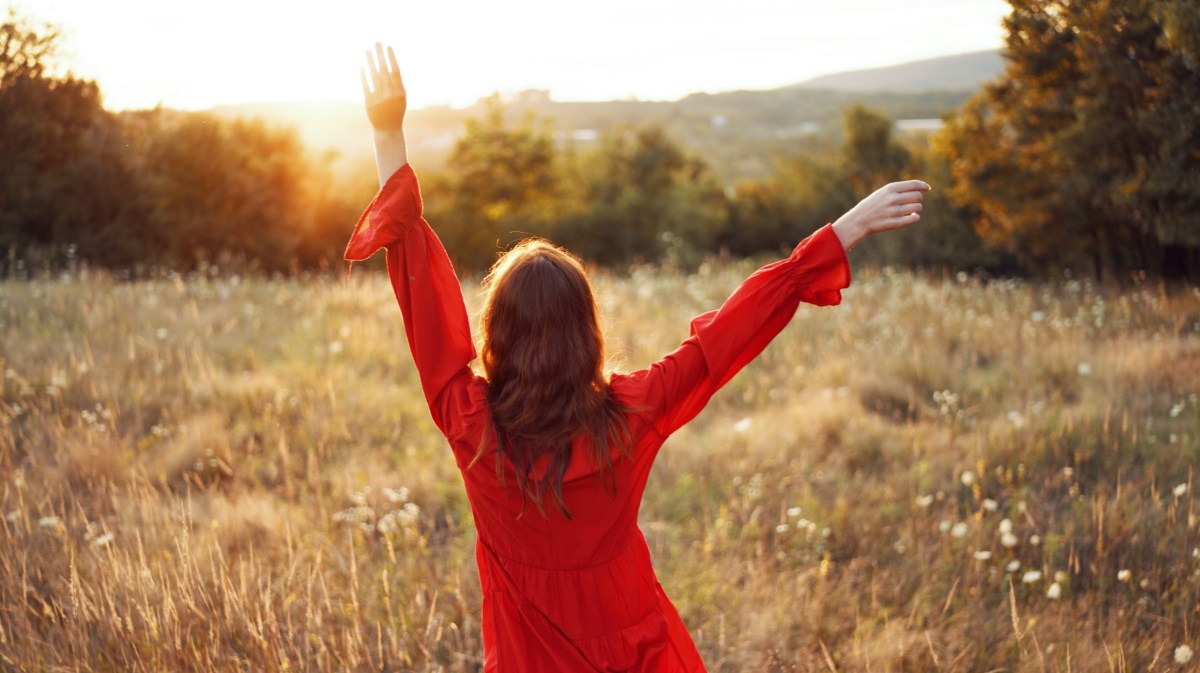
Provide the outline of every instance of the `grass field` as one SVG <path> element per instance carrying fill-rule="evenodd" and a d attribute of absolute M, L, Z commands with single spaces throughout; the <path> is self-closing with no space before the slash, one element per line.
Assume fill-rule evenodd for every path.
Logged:
<path fill-rule="evenodd" d="M 1194 469 L 1200 450 L 1200 289 L 1145 286 L 1118 291 L 1075 281 L 1042 284 L 863 272 L 837 308 L 804 307 L 777 341 L 662 450 L 641 516 L 662 584 L 676 602 L 711 671 L 1187 671 L 1192 648 L 1200 648 L 1200 534 Z M 474 671 L 480 669 L 479 600 L 470 514 L 453 460 L 427 415 L 386 278 L 357 270 L 352 278 L 246 279 L 226 275 L 121 283 L 91 273 L 0 285 L 0 671 Z M 649 269 L 595 279 L 620 369 L 640 368 L 675 346 L 693 315 L 717 305 L 753 267 L 739 264 L 702 267 L 695 275 Z M 468 282 L 468 307 L 478 308 L 476 286 Z"/>

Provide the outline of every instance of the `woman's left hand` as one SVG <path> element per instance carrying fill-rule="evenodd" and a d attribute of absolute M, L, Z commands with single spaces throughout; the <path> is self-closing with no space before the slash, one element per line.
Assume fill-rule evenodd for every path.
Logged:
<path fill-rule="evenodd" d="M 360 69 L 360 75 L 368 118 L 375 130 L 397 130 L 402 128 L 407 105 L 406 93 L 393 49 L 389 46 L 387 50 L 387 61 L 385 61 L 383 47 L 377 41 L 374 54 L 370 51 L 366 52 L 369 70 Z"/>

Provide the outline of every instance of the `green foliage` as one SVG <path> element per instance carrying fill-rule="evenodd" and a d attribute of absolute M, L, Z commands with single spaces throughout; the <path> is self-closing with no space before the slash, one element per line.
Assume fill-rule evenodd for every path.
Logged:
<path fill-rule="evenodd" d="M 495 260 L 498 251 L 510 243 L 530 235 L 545 235 L 554 211 L 553 204 L 559 189 L 559 177 L 554 169 L 556 150 L 547 129 L 538 127 L 533 116 L 527 116 L 520 125 L 508 129 L 498 105 L 492 105 L 483 119 L 467 119 L 463 135 L 456 144 L 447 162 L 448 173 L 428 183 L 427 214 L 454 260 L 467 269 L 484 270 Z"/>
<path fill-rule="evenodd" d="M 310 159 L 293 131 L 272 129 L 257 121 L 223 120 L 208 114 L 155 110 L 118 114 L 104 110 L 97 84 L 70 76 L 51 76 L 58 36 L 50 27 L 35 29 L 11 12 L 0 30 L 0 152 L 6 163 L 0 175 L 0 248 L 56 266 L 78 258 L 105 266 L 136 270 L 156 266 L 186 269 L 219 257 L 271 270 L 327 263 L 339 258 L 347 226 L 369 194 L 336 187 L 326 164 Z"/>
<path fill-rule="evenodd" d="M 655 261 L 668 257 L 680 262 L 695 261 L 698 253 L 712 250 L 726 219 L 726 203 L 723 192 L 706 163 L 689 155 L 659 127 L 617 129 L 604 135 L 596 149 L 577 158 L 571 189 L 572 207 L 558 230 L 562 242 L 587 258 L 608 265 L 642 261 Z"/>
<path fill-rule="evenodd" d="M 949 123 L 939 143 L 951 161 L 954 199 L 977 210 L 976 228 L 987 241 L 1009 248 L 1038 269 L 1072 268 L 1094 272 L 1098 276 L 1124 277 L 1134 269 L 1171 276 L 1193 275 L 1200 266 L 1200 136 L 1200 73 L 1196 59 L 1196 3 L 1167 0 L 1010 0 L 1014 10 L 1006 22 L 1008 68 L 1004 77 L 978 94 Z"/>

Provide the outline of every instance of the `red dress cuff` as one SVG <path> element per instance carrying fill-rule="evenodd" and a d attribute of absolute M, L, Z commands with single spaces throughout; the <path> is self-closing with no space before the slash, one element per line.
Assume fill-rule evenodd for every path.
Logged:
<path fill-rule="evenodd" d="M 411 164 L 406 163 L 392 175 L 376 195 L 360 217 L 345 250 L 344 259 L 348 261 L 364 261 L 380 249 L 399 241 L 406 227 L 420 219 L 423 208 L 418 182 Z"/>
<path fill-rule="evenodd" d="M 841 290 L 849 286 L 851 278 L 851 271 L 844 247 L 834 231 L 831 224 L 827 224 L 799 244 L 792 253 L 791 260 L 799 264 L 801 269 L 796 278 L 801 299 L 807 303 L 820 306 L 827 306 L 841 304 Z"/>

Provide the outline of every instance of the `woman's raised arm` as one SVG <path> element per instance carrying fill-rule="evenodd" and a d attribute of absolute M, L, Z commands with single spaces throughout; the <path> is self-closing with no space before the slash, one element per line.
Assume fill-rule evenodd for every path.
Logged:
<path fill-rule="evenodd" d="M 389 277 L 401 311 L 408 341 L 434 421 L 446 435 L 455 435 L 464 418 L 479 406 L 471 386 L 475 378 L 468 365 L 476 355 L 462 295 L 461 284 L 439 239 L 422 216 L 423 206 L 416 175 L 407 161 L 403 129 L 406 95 L 393 52 L 389 47 L 386 64 L 381 44 L 375 47 L 378 63 L 369 51 L 367 57 L 370 73 L 362 72 L 366 110 L 373 126 L 381 188 L 359 220 L 345 251 L 347 261 L 363 261 L 385 247 Z"/>
<path fill-rule="evenodd" d="M 792 319 L 800 302 L 824 306 L 841 303 L 841 290 L 849 285 L 851 273 L 845 253 L 869 235 L 914 224 L 920 219 L 922 197 L 931 187 L 918 179 L 888 184 L 866 198 L 831 225 L 827 225 L 800 243 L 789 257 L 764 267 L 748 278 L 718 310 L 708 312 L 692 320 L 690 337 L 673 353 L 627 379 L 635 391 L 631 404 L 647 409 L 654 417 L 654 427 L 663 435 L 669 435 L 700 412 L 715 392 L 765 348 Z"/>

